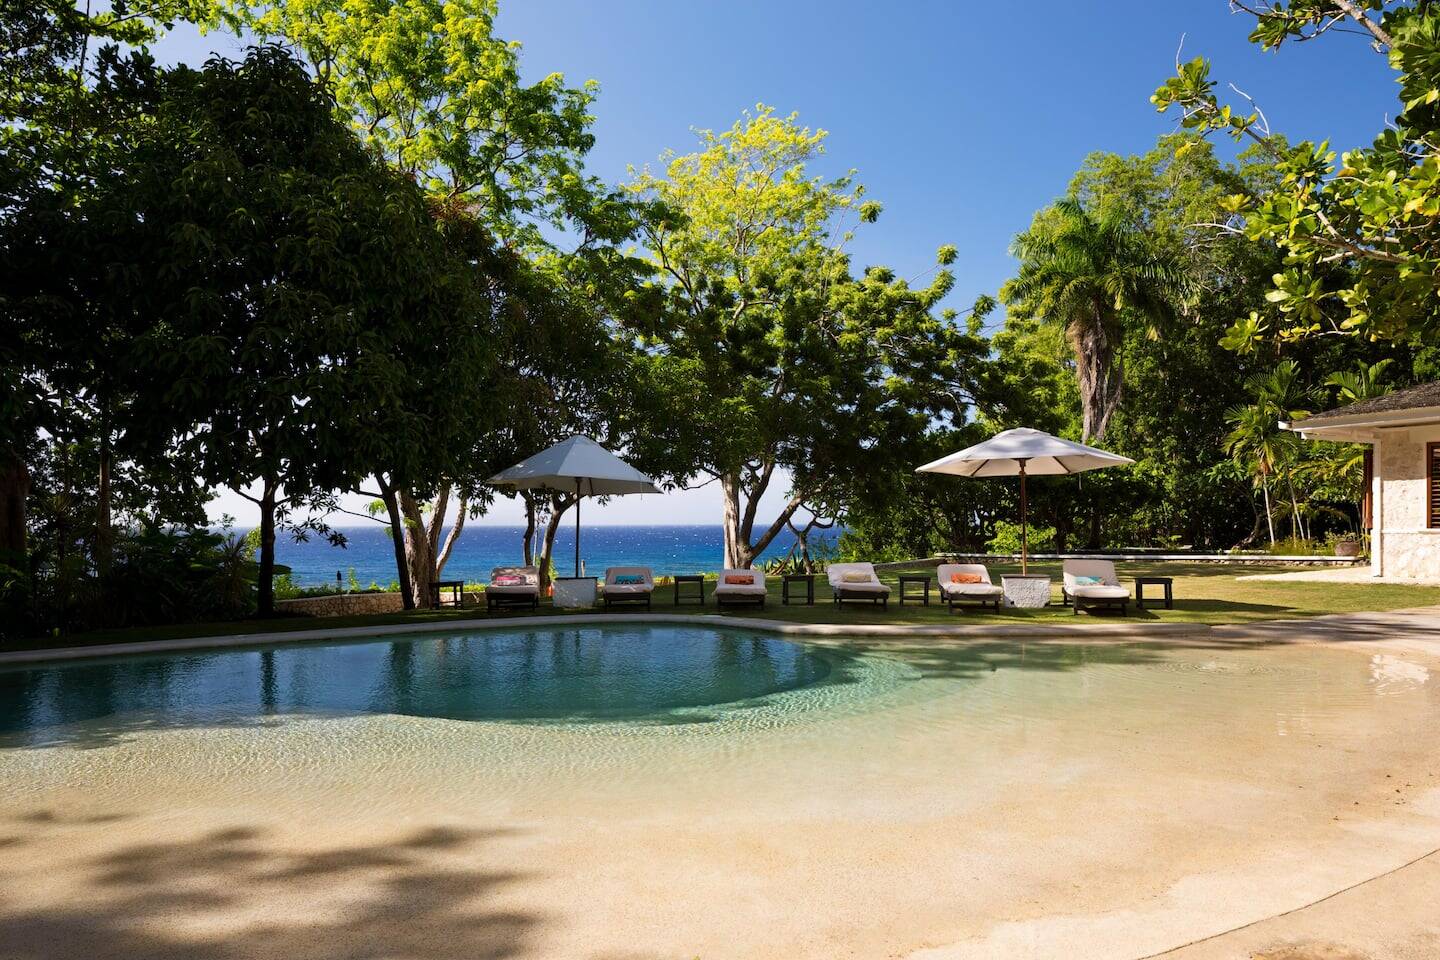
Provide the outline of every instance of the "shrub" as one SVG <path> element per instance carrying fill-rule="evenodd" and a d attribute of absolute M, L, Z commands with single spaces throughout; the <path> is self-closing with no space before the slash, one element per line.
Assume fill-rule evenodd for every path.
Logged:
<path fill-rule="evenodd" d="M 986 544 L 987 551 L 996 554 L 1020 554 L 1022 545 L 1021 533 L 1022 529 L 1019 524 L 1008 521 L 997 521 L 994 525 L 994 536 Z M 1029 525 L 1027 536 L 1029 553 L 1052 551 L 1055 545 L 1055 529 L 1052 527 Z"/>

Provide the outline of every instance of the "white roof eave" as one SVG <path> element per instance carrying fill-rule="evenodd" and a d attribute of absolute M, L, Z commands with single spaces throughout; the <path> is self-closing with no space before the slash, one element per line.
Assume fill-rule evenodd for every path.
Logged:
<path fill-rule="evenodd" d="M 1440 407 L 1426 407 L 1346 416 L 1328 417 L 1312 426 L 1307 419 L 1292 423 L 1280 422 L 1280 428 L 1296 432 L 1307 439 L 1359 442 L 1372 441 L 1380 429 L 1433 424 L 1440 424 Z"/>

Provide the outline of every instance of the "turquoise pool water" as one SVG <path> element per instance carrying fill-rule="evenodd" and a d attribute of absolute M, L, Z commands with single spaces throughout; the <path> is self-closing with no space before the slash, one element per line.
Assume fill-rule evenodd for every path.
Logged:
<path fill-rule="evenodd" d="M 45 732 L 85 723 L 152 728 L 240 723 L 275 714 L 394 715 L 476 721 L 586 721 L 665 718 L 690 708 L 751 702 L 781 692 L 844 681 L 848 660 L 844 655 L 763 635 L 676 626 L 489 632 L 438 636 L 430 634 L 341 643 L 295 644 L 147 657 L 118 658 L 0 671 L 0 742 L 44 738 Z"/>

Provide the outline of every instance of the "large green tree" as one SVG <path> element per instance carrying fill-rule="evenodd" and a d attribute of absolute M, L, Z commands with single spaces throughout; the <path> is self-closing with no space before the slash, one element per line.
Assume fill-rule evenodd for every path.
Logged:
<path fill-rule="evenodd" d="M 1395 70 L 1400 100 L 1391 120 L 1370 145 L 1337 154 L 1326 141 L 1290 144 L 1272 128 L 1255 102 L 1222 103 L 1208 61 L 1201 57 L 1177 66 L 1177 72 L 1151 98 L 1161 111 L 1175 110 L 1183 127 L 1203 134 L 1219 132 L 1254 143 L 1275 167 L 1277 179 L 1266 188 L 1236 192 L 1213 228 L 1274 244 L 1286 254 L 1283 269 L 1275 273 L 1267 305 L 1237 319 L 1225 342 L 1238 351 L 1258 350 L 1267 339 L 1288 342 L 1323 335 L 1356 335 L 1393 342 L 1433 344 L 1437 331 L 1440 279 L 1440 10 L 1434 3 L 1405 0 L 1292 0 L 1272 3 L 1231 3 L 1254 19 L 1250 40 L 1268 51 L 1301 41 L 1356 42 L 1350 35 L 1358 34 Z"/>
<path fill-rule="evenodd" d="M 333 114 L 333 103 L 289 54 L 272 47 L 253 50 L 242 65 L 214 59 L 201 72 L 182 67 L 156 76 L 149 120 L 118 164 L 103 174 L 75 215 L 58 219 L 47 252 L 52 276 L 75 276 L 102 289 L 110 316 L 92 333 L 101 339 L 118 331 L 116 366 L 153 380 L 134 394 L 133 415 L 141 421 L 184 419 L 173 447 L 193 455 L 203 479 L 247 493 L 260 507 L 260 608 L 269 613 L 276 529 L 293 509 L 357 481 L 380 464 L 416 483 L 446 466 L 447 440 L 467 425 L 471 412 L 461 400 L 479 389 L 488 363 L 483 321 L 489 312 L 472 242 L 446 236 L 417 188 L 376 159 Z"/>
<path fill-rule="evenodd" d="M 539 273 L 520 267 L 495 271 L 489 293 L 497 301 L 514 296 L 517 306 L 500 312 L 508 317 L 529 316 L 539 323 L 557 315 L 550 309 L 534 309 L 537 282 L 568 287 L 554 296 L 570 300 L 597 280 L 620 284 L 629 271 L 614 244 L 630 236 L 635 226 L 633 203 L 585 172 L 582 160 L 593 144 L 591 105 L 597 91 L 594 82 L 572 87 L 556 72 L 530 84 L 521 78 L 519 45 L 494 34 L 497 0 L 210 0 L 210 22 L 286 42 L 302 54 L 322 85 L 333 92 L 339 114 L 354 127 L 364 143 L 417 182 L 446 209 L 463 210 L 509 253 L 540 262 Z M 454 527 L 442 543 L 443 524 L 451 504 L 460 519 L 484 504 L 481 482 L 496 466 L 488 455 L 497 422 L 476 418 L 471 436 L 460 441 L 465 457 L 451 459 L 455 470 L 434 488 L 417 488 L 384 471 L 374 476 L 375 490 L 392 522 L 402 581 L 422 604 L 459 532 Z M 516 410 L 522 396 L 501 393 L 510 380 L 494 381 L 483 408 L 498 414 Z M 531 354 L 528 360 L 554 362 L 553 377 L 566 377 L 563 353 Z M 572 312 L 567 322 L 606 323 L 603 312 L 580 317 Z M 593 339 L 594 329 L 579 333 L 578 340 Z M 552 503 L 557 516 L 566 503 Z"/>
<path fill-rule="evenodd" d="M 645 248 L 655 271 L 654 283 L 633 297 L 630 325 L 643 348 L 642 379 L 672 414 L 641 439 L 640 450 L 672 461 L 674 473 L 719 484 L 723 502 L 724 556 L 726 566 L 748 567 L 802 508 L 835 509 L 830 479 L 903 449 L 905 436 L 923 433 L 932 419 L 964 416 L 985 342 L 974 329 L 960 326 L 938 306 L 952 286 L 953 248 L 941 249 L 940 266 L 924 286 L 913 286 L 881 266 L 853 274 L 845 248 L 855 223 L 875 221 L 880 205 L 866 200 L 852 173 L 828 180 L 808 170 L 822 152 L 825 135 L 762 106 L 723 133 L 703 132 L 697 152 L 665 156 L 663 170 L 636 172 L 630 189 L 666 211 L 645 226 Z M 790 488 L 775 517 L 758 516 L 763 496 L 787 473 Z"/>

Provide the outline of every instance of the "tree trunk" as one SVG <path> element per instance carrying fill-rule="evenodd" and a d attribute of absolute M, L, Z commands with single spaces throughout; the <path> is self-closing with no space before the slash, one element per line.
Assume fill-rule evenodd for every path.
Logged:
<path fill-rule="evenodd" d="M 751 560 L 748 541 L 741 536 L 742 513 L 740 503 L 740 482 L 738 474 L 729 473 L 722 475 L 720 480 L 723 499 L 723 568 L 728 569 L 743 569 L 749 567 Z"/>
<path fill-rule="evenodd" d="M 395 489 L 378 473 L 376 479 L 381 495 L 381 499 L 386 508 L 392 539 L 392 547 L 397 567 L 397 577 L 401 592 L 403 609 L 408 610 L 416 609 L 415 599 L 407 568 L 405 546 L 406 539 L 403 518 L 401 514 Z"/>
<path fill-rule="evenodd" d="M 413 595 L 418 608 L 429 609 L 432 605 L 432 584 L 434 580 L 435 558 L 429 537 L 421 503 L 408 491 L 401 490 L 396 493 L 404 523 L 405 566 L 409 576 Z"/>
<path fill-rule="evenodd" d="M 458 501 L 456 519 L 445 539 L 443 546 L 439 549 L 435 563 L 434 576 L 437 581 L 442 578 L 443 571 L 464 528 L 465 520 L 468 509 L 468 497 L 462 494 Z M 439 519 L 443 524 L 443 515 Z"/>
<path fill-rule="evenodd" d="M 551 513 L 544 530 L 542 547 L 538 562 L 540 570 L 540 582 L 543 593 L 550 585 L 554 544 L 565 512 L 574 501 L 574 497 L 552 496 Z"/>
<path fill-rule="evenodd" d="M 1097 551 L 1101 549 L 1101 515 L 1099 503 L 1095 502 L 1091 508 L 1088 550 Z"/>
<path fill-rule="evenodd" d="M 524 534 L 523 549 L 524 566 L 531 566 L 535 564 L 534 553 L 534 539 L 536 527 L 536 511 L 534 497 L 528 492 L 523 492 L 522 496 L 526 509 L 526 525 Z"/>
<path fill-rule="evenodd" d="M 99 452 L 99 471 L 97 489 L 97 502 L 93 551 L 96 569 L 102 576 L 110 570 L 113 554 L 112 495 L 111 470 L 111 446 L 107 435 L 102 440 Z"/>
<path fill-rule="evenodd" d="M 724 565 L 726 569 L 745 569 L 750 567 L 791 519 L 803 501 L 802 496 L 794 495 L 766 530 L 752 542 L 753 526 L 756 509 L 768 486 L 770 473 L 767 469 L 752 489 L 743 490 L 738 472 L 723 474 L 720 479 L 723 498 Z"/>
<path fill-rule="evenodd" d="M 1276 541 L 1274 528 L 1273 515 L 1270 495 L 1268 487 L 1268 482 L 1262 482 L 1262 488 L 1267 526 L 1270 546 L 1273 547 Z"/>
<path fill-rule="evenodd" d="M 1082 410 L 1082 441 L 1102 440 L 1112 415 L 1120 400 L 1123 380 L 1121 368 L 1102 308 L 1097 305 L 1094 317 L 1086 322 L 1072 322 L 1066 330 L 1076 361 L 1076 373 Z"/>
<path fill-rule="evenodd" d="M 274 615 L 275 530 L 276 498 L 276 484 L 272 478 L 267 477 L 262 480 L 262 493 L 259 501 L 260 513 L 260 549 L 257 606 L 260 617 L 268 617 Z"/>
<path fill-rule="evenodd" d="M 0 561 L 19 569 L 25 569 L 27 550 L 26 507 L 30 484 L 28 470 L 23 460 L 13 451 L 8 451 L 0 456 Z"/>

